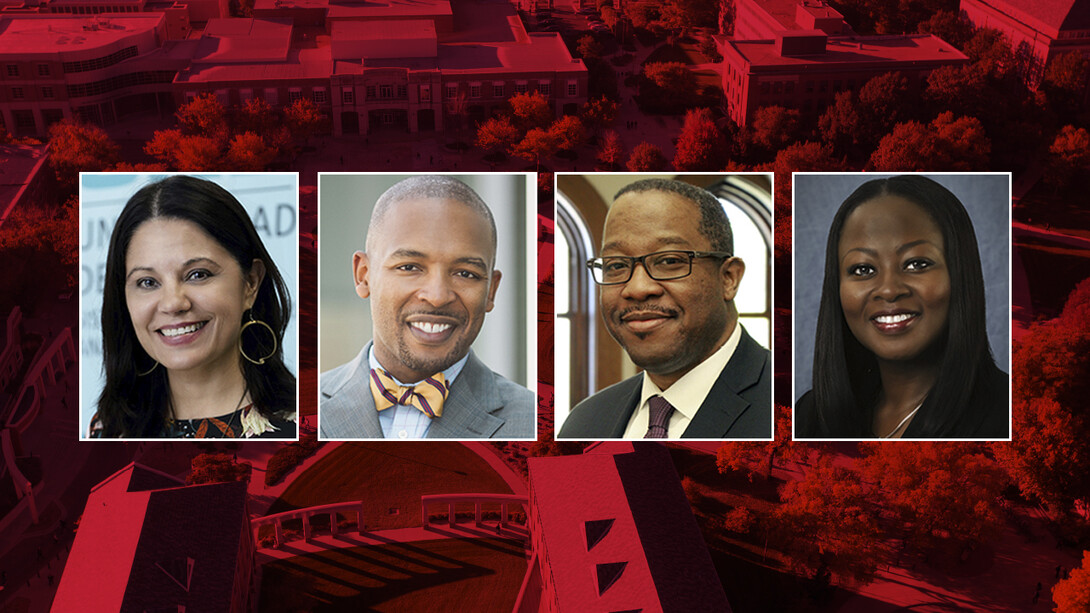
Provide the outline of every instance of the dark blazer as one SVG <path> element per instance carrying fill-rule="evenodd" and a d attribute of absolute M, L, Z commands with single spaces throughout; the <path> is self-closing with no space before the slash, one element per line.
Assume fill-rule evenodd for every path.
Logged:
<path fill-rule="evenodd" d="M 983 368 L 977 379 L 972 398 L 961 419 L 950 433 L 942 436 L 922 432 L 922 420 L 914 419 L 902 434 L 901 439 L 965 438 L 974 439 L 999 440 L 1009 438 L 1010 403 L 1009 398 L 1010 383 L 1008 375 L 989 362 Z M 805 439 L 853 439 L 864 440 L 878 438 L 870 432 L 870 424 L 844 423 L 825 424 L 820 420 L 812 389 L 798 399 L 793 411 L 795 437 Z"/>
<path fill-rule="evenodd" d="M 770 353 L 751 338 L 743 327 L 739 345 L 682 436 L 686 438 L 721 439 L 772 438 L 771 370 Z M 572 409 L 556 438 L 597 439 L 622 438 L 641 396 L 642 373 L 605 389 L 582 401 Z"/>
<path fill-rule="evenodd" d="M 529 390 L 493 372 L 470 352 L 467 362 L 453 384 L 443 407 L 442 417 L 432 419 L 426 438 L 469 439 L 533 439 L 536 434 L 536 396 Z M 321 439 L 382 439 L 383 435 L 369 381 L 368 344 L 352 361 L 324 373 L 320 377 L 319 429 Z"/>

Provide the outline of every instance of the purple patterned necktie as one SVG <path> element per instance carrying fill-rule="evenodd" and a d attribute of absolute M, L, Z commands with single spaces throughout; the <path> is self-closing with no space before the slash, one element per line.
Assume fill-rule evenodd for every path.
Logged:
<path fill-rule="evenodd" d="M 644 437 L 645 439 L 654 438 L 667 438 L 668 423 L 671 416 L 675 409 L 666 399 L 661 396 L 657 395 L 649 398 L 650 414 L 649 423 L 649 427 Z"/>

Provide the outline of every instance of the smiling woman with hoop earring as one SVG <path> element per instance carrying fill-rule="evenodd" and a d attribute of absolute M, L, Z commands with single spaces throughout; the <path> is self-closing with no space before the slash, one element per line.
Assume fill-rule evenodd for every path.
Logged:
<path fill-rule="evenodd" d="M 89 434 L 95 438 L 296 438 L 296 379 L 283 362 L 283 338 L 291 311 L 288 289 L 244 208 L 235 197 L 214 182 L 187 176 L 172 176 L 142 188 L 128 200 L 113 229 L 107 257 L 102 315 L 105 384 Z"/>

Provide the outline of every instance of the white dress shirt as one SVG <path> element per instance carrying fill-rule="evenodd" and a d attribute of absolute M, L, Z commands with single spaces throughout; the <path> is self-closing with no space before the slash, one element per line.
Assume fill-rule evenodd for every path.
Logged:
<path fill-rule="evenodd" d="M 675 409 L 668 422 L 667 439 L 679 439 L 690 423 L 734 353 L 740 341 L 741 335 L 741 323 L 736 321 L 734 329 L 723 346 L 680 378 L 665 391 L 660 389 L 645 371 L 642 382 L 641 397 L 624 433 L 623 439 L 642 439 L 648 430 L 650 417 L 649 398 L 655 395 L 662 395 Z"/>
<path fill-rule="evenodd" d="M 432 419 L 415 407 L 398 404 L 387 409 L 379 412 L 379 419 L 385 439 L 418 439 L 426 437 Z M 454 381 L 468 360 L 468 354 L 442 372 L 447 386 L 453 385 Z M 382 368 L 400 387 L 411 387 L 419 383 L 405 383 L 400 381 L 381 366 L 376 357 L 373 344 L 368 354 L 369 365 L 371 369 Z"/>

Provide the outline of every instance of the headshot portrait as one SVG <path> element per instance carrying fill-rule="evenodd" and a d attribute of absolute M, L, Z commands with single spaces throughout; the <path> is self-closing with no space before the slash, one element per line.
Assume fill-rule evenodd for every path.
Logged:
<path fill-rule="evenodd" d="M 297 176 L 293 173 L 248 173 L 194 176 L 177 174 L 115 173 L 80 173 L 81 422 L 85 439 L 297 438 L 297 334 L 294 314 L 297 272 Z"/>
<path fill-rule="evenodd" d="M 586 440 L 660 438 L 769 440 L 772 435 L 771 286 L 772 204 L 769 174 L 696 175 L 562 174 L 557 176 L 556 334 L 556 438 Z"/>
<path fill-rule="evenodd" d="M 937 439 L 1010 440 L 1010 252 L 1011 206 L 1009 173 L 876 175 L 876 174 L 794 174 L 794 300 L 794 437 L 802 439 Z"/>
<path fill-rule="evenodd" d="M 528 174 L 410 175 L 320 173 L 319 178 L 319 438 L 324 440 L 375 439 L 535 440 L 537 396 L 530 388 L 536 381 L 536 213 L 535 182 Z"/>

